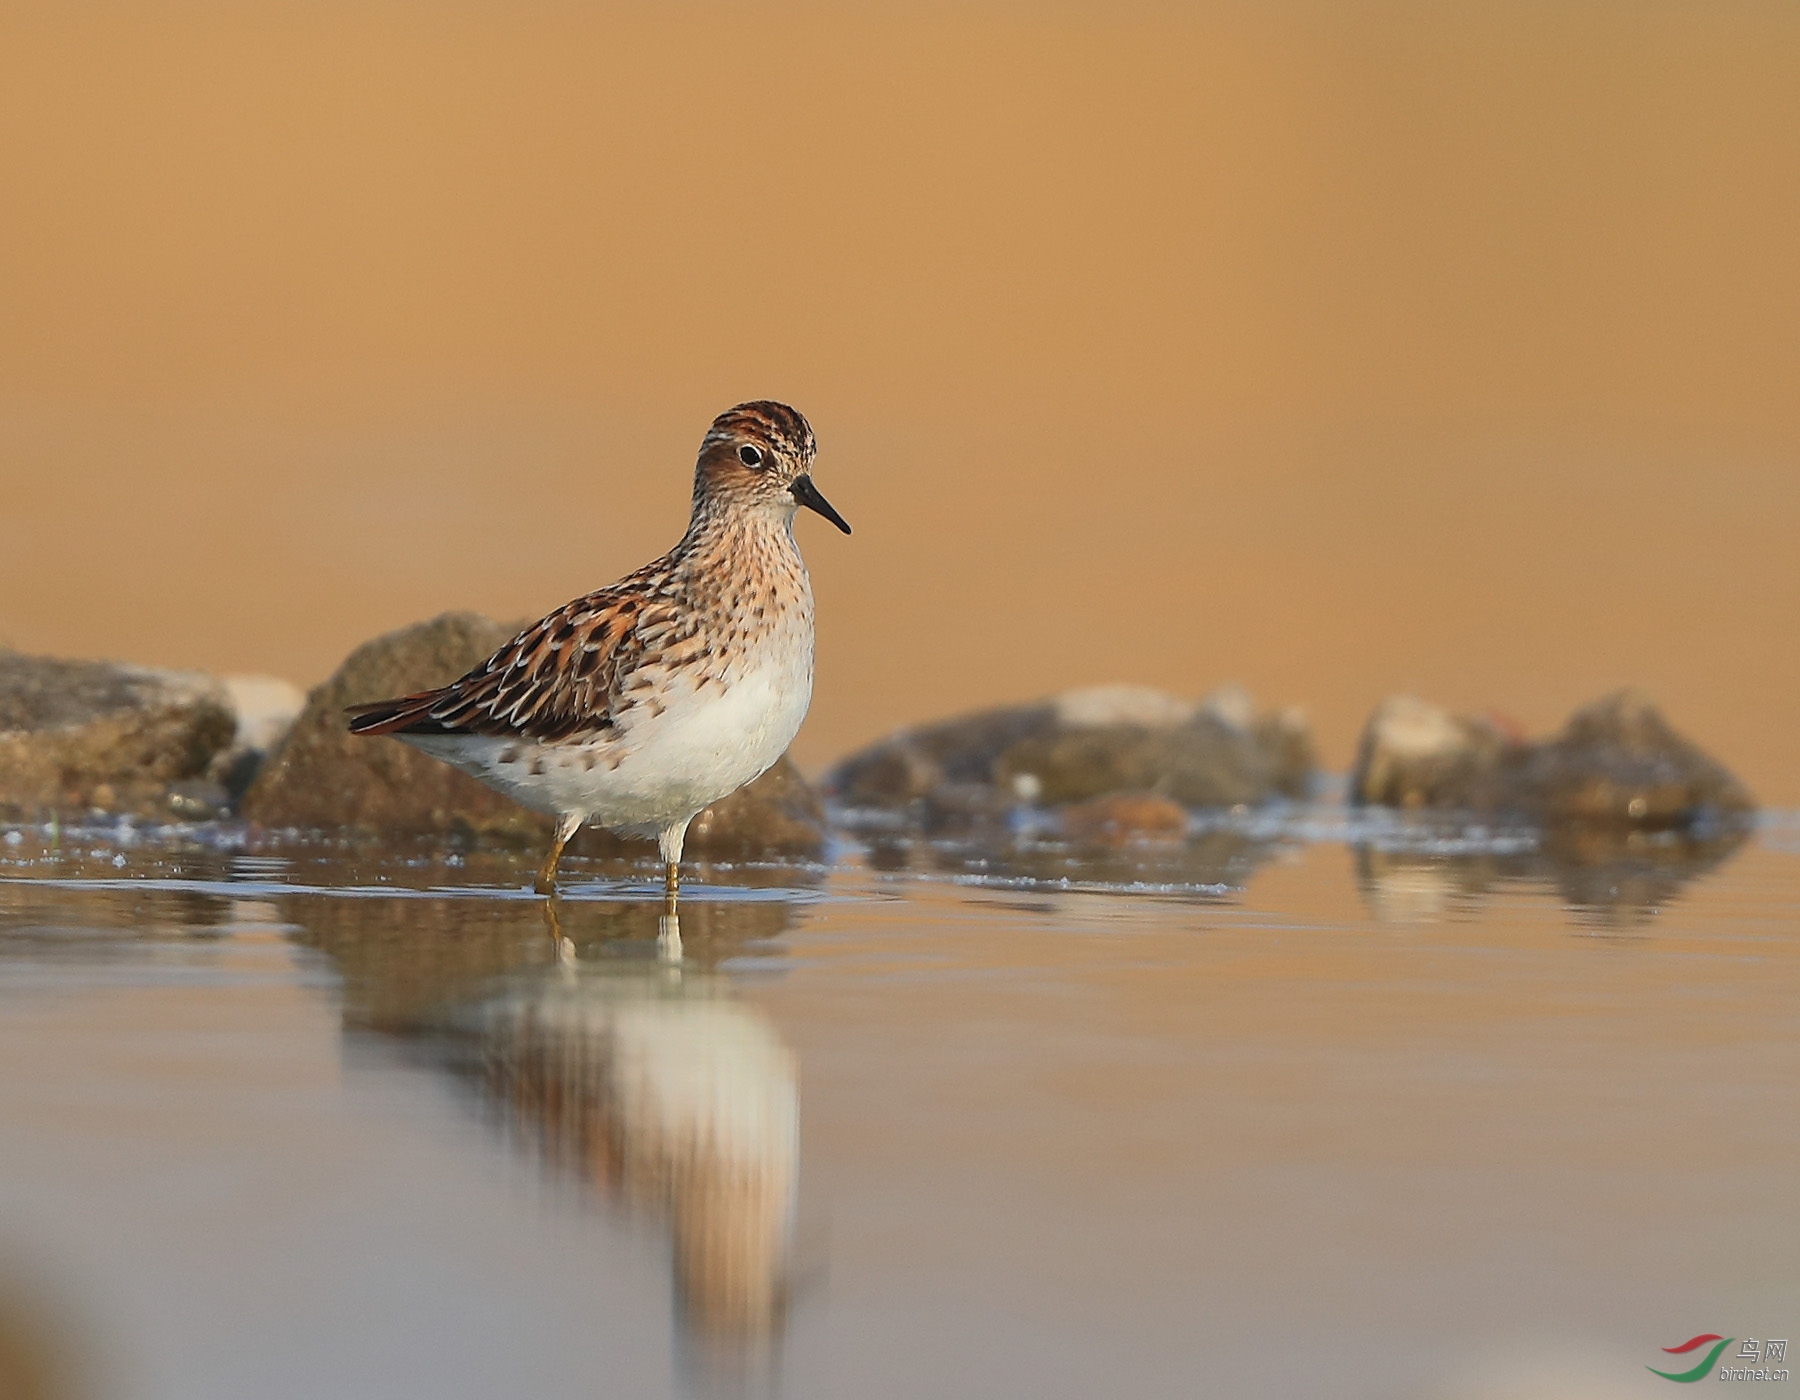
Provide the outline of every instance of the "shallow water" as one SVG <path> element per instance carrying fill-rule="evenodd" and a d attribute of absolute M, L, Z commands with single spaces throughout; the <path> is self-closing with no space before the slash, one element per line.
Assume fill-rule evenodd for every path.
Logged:
<path fill-rule="evenodd" d="M 553 932 L 518 857 L 245 846 L 229 833 L 15 832 L 0 848 L 0 1350 L 67 1374 L 62 1393 L 110 1397 L 395 1396 L 1646 1396 L 1666 1393 L 1667 1348 L 1698 1334 L 1787 1339 L 1799 1323 L 1800 822 L 1775 819 L 1741 844 L 1547 850 L 1518 835 L 1362 827 L 1329 810 L 1198 830 L 1184 845 L 1082 857 L 1027 842 L 996 852 L 875 841 L 824 869 L 710 869 L 684 895 L 676 961 L 646 870 L 576 865 Z"/>

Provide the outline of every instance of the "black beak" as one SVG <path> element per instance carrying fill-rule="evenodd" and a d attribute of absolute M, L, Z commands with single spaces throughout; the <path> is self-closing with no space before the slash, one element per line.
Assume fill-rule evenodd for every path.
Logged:
<path fill-rule="evenodd" d="M 795 479 L 789 488 L 796 501 L 826 518 L 847 535 L 851 533 L 851 528 L 818 490 L 809 475 L 801 475 Z"/>

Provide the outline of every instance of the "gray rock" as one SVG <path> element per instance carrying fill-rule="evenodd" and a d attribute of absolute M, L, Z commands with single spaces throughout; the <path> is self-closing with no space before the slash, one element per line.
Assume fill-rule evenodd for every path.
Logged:
<path fill-rule="evenodd" d="M 1706 821 L 1741 817 L 1756 810 L 1749 791 L 1721 764 L 1674 730 L 1644 693 L 1623 689 L 1577 710 L 1557 736 L 1533 748 L 1519 776 L 1520 806 L 1544 820 L 1624 825 L 1655 829 L 1685 829 Z"/>
<path fill-rule="evenodd" d="M 504 624 L 470 613 L 451 613 L 370 641 L 352 653 L 333 676 L 309 693 L 305 708 L 243 798 L 243 815 L 262 826 L 313 829 L 349 828 L 395 836 L 431 835 L 536 847 L 549 839 L 550 819 L 523 808 L 471 778 L 395 739 L 351 736 L 344 711 L 354 704 L 427 689 L 449 682 L 482 661 L 517 632 L 522 624 Z M 815 855 L 823 848 L 825 834 L 820 801 L 785 757 L 759 779 L 696 817 L 687 845 L 691 854 L 712 856 Z M 644 843 L 626 843 L 601 832 L 584 830 L 570 849 L 576 853 L 642 852 Z"/>
<path fill-rule="evenodd" d="M 987 711 L 901 732 L 842 761 L 827 784 L 847 808 L 905 813 L 928 830 L 958 831 L 990 823 L 1015 802 L 1058 805 L 1126 792 L 1149 794 L 1189 806 L 1228 806 L 1265 801 L 1276 795 L 1302 796 L 1309 790 L 1314 763 L 1309 731 L 1298 710 L 1257 717 L 1247 695 L 1234 687 L 1197 704 L 1142 687 L 1110 686 L 1067 692 L 1035 704 Z"/>
<path fill-rule="evenodd" d="M 1169 799 L 1137 793 L 1117 793 L 1064 808 L 1060 814 L 1060 829 L 1065 839 L 1081 847 L 1119 847 L 1141 842 L 1182 841 L 1187 834 L 1188 814 L 1181 805 Z"/>
<path fill-rule="evenodd" d="M 1707 821 L 1738 818 L 1755 810 L 1750 793 L 1720 764 L 1671 728 L 1655 706 L 1638 691 L 1619 691 L 1581 709 L 1553 738 L 1533 744 L 1508 734 L 1492 721 L 1458 716 L 1408 696 L 1385 699 L 1364 729 L 1350 783 L 1351 800 L 1358 804 L 1516 816 L 1540 824 L 1579 823 L 1684 830 Z"/>
<path fill-rule="evenodd" d="M 1061 731 L 1016 742 L 994 760 L 995 784 L 1017 793 L 1033 793 L 1045 806 L 1084 802 L 1110 793 L 1146 793 L 1167 798 L 1187 807 L 1230 806 L 1260 802 L 1275 790 L 1269 760 L 1252 734 L 1230 728 L 1209 713 L 1169 729 L 1121 725 Z"/>
<path fill-rule="evenodd" d="M 228 817 L 232 812 L 233 796 L 223 784 L 207 779 L 193 779 L 170 784 L 165 796 L 164 807 L 169 816 L 178 820 L 192 822 L 216 821 Z"/>
<path fill-rule="evenodd" d="M 0 818 L 14 821 L 83 816 L 97 811 L 150 819 L 186 818 L 191 812 L 170 809 L 171 794 L 186 800 L 177 787 L 203 778 L 213 758 L 230 744 L 236 725 L 229 698 L 218 681 L 203 675 L 104 662 L 52 659 L 0 651 Z"/>
<path fill-rule="evenodd" d="M 1282 797 L 1301 801 L 1312 794 L 1317 758 L 1309 723 L 1303 710 L 1296 705 L 1258 715 L 1252 727 L 1256 743 L 1268 760 L 1270 781 L 1275 791 Z"/>
<path fill-rule="evenodd" d="M 243 796 L 242 814 L 259 825 L 308 829 L 355 828 L 392 834 L 455 834 L 465 837 L 506 837 L 523 844 L 540 839 L 546 822 L 461 773 L 397 741 L 354 737 L 348 731 L 344 711 L 353 704 L 421 690 L 449 682 L 486 658 L 518 629 L 471 613 L 450 613 L 362 644 L 326 681 L 309 692 L 304 709 Z"/>
<path fill-rule="evenodd" d="M 1510 783 L 1505 771 L 1515 769 L 1524 756 L 1498 727 L 1485 719 L 1461 717 L 1412 696 L 1392 695 L 1383 701 L 1368 721 L 1360 738 L 1349 784 L 1351 804 L 1416 809 L 1457 809 L 1475 812 L 1491 811 L 1505 804 Z"/>
<path fill-rule="evenodd" d="M 929 796 L 949 784 L 991 786 L 994 780 L 994 760 L 1014 743 L 1054 732 L 1058 726 L 1053 704 L 1043 704 L 986 711 L 900 732 L 841 761 L 826 785 L 846 806 L 882 809 L 901 808 Z"/>
<path fill-rule="evenodd" d="M 1006 832 L 1016 801 L 1012 796 L 987 783 L 945 782 L 920 799 L 907 813 L 912 825 L 930 837 L 989 840 Z"/>
<path fill-rule="evenodd" d="M 1164 729 L 1186 723 L 1203 709 L 1232 724 L 1232 716 L 1253 711 L 1253 702 L 1243 688 L 1230 684 L 1198 703 L 1150 687 L 1119 684 L 1078 688 L 1059 693 L 1049 701 L 1059 729 L 1094 729 L 1123 726 Z"/>

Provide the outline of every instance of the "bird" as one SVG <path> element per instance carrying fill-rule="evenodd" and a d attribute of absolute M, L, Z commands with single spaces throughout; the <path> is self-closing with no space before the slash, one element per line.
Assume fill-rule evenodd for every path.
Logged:
<path fill-rule="evenodd" d="M 849 535 L 851 528 L 814 485 L 815 434 L 804 416 L 784 403 L 761 400 L 737 404 L 714 419 L 698 450 L 688 528 L 671 550 L 615 583 L 575 599 L 522 630 L 482 663 L 442 688 L 350 707 L 349 730 L 356 735 L 391 736 L 452 765 L 556 822 L 552 843 L 532 885 L 537 894 L 553 896 L 562 849 L 584 823 L 658 841 L 668 910 L 676 907 L 685 834 L 693 817 L 766 771 L 789 748 L 809 707 L 814 675 L 814 605 L 809 577 L 793 534 L 794 517 L 804 506 Z"/>

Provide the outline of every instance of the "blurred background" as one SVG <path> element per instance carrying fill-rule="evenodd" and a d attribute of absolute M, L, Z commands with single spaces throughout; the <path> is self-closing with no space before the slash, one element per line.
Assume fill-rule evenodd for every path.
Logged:
<path fill-rule="evenodd" d="M 1079 684 L 1127 680 L 1195 694 L 1229 678 L 1314 717 L 1327 766 L 1342 767 L 1368 710 L 1395 688 L 1547 729 L 1601 690 L 1637 682 L 1769 803 L 1800 801 L 1800 81 L 1800 10 L 1787 3 L 997 4 L 864 7 L 367 1 L 353 4 L 11 4 L 0 21 L 0 642 L 22 650 L 319 680 L 366 637 L 453 607 L 532 617 L 666 549 L 684 525 L 693 453 L 711 416 L 742 398 L 782 397 L 810 416 L 822 446 L 817 478 L 857 535 L 799 522 L 820 600 L 819 684 L 796 755 L 815 770 L 894 725 Z"/>

